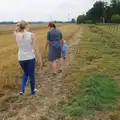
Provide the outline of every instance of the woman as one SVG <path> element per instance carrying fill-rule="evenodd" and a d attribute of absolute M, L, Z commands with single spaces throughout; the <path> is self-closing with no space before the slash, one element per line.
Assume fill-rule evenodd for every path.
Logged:
<path fill-rule="evenodd" d="M 57 73 L 57 61 L 60 62 L 61 60 L 60 61 L 61 56 L 62 44 L 61 45 L 62 41 L 62 34 L 60 30 L 56 29 L 56 25 L 54 23 L 50 22 L 48 26 L 50 29 L 47 34 L 47 41 L 45 47 L 46 50 L 49 44 L 48 56 L 48 60 L 51 62 L 52 66 L 53 75 L 56 75 Z M 62 72 L 61 67 L 60 65 L 59 72 Z"/>
<path fill-rule="evenodd" d="M 26 31 L 28 30 L 28 23 L 25 21 L 20 21 L 17 25 L 14 31 L 14 36 L 15 34 L 17 44 L 19 49 L 18 56 L 18 60 L 21 67 L 24 73 L 22 79 L 22 86 L 20 91 L 20 95 L 23 95 L 25 93 L 25 89 L 28 77 L 30 78 L 31 94 L 34 95 L 38 92 L 37 91 L 35 88 L 35 52 L 37 57 L 38 63 L 40 65 L 42 65 L 42 62 L 38 47 L 36 43 L 36 39 L 34 34 L 30 32 Z"/>

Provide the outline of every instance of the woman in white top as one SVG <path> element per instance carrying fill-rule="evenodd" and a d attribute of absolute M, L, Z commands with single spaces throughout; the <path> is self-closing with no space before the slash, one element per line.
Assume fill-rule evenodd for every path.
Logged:
<path fill-rule="evenodd" d="M 19 49 L 18 54 L 18 60 L 22 69 L 24 73 L 22 79 L 22 86 L 20 91 L 20 95 L 23 95 L 25 93 L 25 89 L 28 77 L 30 78 L 31 94 L 34 95 L 36 94 L 37 90 L 35 88 L 35 54 L 36 54 L 39 66 L 40 65 L 42 65 L 42 62 L 38 47 L 36 43 L 36 38 L 34 34 L 30 32 L 26 31 L 28 30 L 28 23 L 25 21 L 20 21 L 17 25 L 14 31 L 14 36 L 15 34 L 17 44 Z"/>

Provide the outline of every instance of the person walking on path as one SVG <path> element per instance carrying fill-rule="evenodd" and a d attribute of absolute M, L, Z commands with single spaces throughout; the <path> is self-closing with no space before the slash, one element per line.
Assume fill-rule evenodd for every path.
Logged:
<path fill-rule="evenodd" d="M 14 36 L 15 34 L 17 44 L 19 49 L 18 54 L 18 60 L 21 67 L 24 73 L 22 79 L 22 86 L 20 91 L 20 95 L 24 95 L 25 91 L 25 89 L 28 78 L 29 76 L 31 89 L 31 94 L 34 95 L 37 93 L 37 89 L 35 89 L 35 55 L 37 56 L 37 60 L 39 65 L 41 66 L 42 64 L 42 62 L 38 47 L 36 43 L 36 38 L 34 34 L 30 32 L 26 31 L 28 30 L 28 23 L 25 21 L 20 21 L 16 26 L 16 28 L 14 30 Z"/>
<path fill-rule="evenodd" d="M 57 64 L 58 61 L 60 66 L 59 67 L 59 72 L 62 71 L 61 68 L 61 62 L 60 58 L 61 60 L 62 45 L 62 39 L 63 37 L 61 31 L 57 29 L 55 24 L 52 22 L 51 21 L 48 25 L 48 26 L 50 29 L 47 34 L 47 39 L 45 47 L 46 51 L 47 49 L 48 48 L 48 60 L 51 62 L 53 75 L 56 75 L 57 73 L 57 69 L 58 67 Z M 49 46 L 49 49 L 48 47 Z"/>

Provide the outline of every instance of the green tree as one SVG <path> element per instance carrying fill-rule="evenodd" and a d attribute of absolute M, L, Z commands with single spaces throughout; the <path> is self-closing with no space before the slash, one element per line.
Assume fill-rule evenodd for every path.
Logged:
<path fill-rule="evenodd" d="M 102 22 L 104 17 L 105 19 L 105 12 L 106 2 L 100 1 L 99 1 L 95 2 L 95 3 L 91 9 L 87 12 L 87 18 L 92 20 L 94 22 L 100 22 L 102 19 Z"/>
<path fill-rule="evenodd" d="M 79 24 L 84 23 L 85 19 L 85 15 L 79 15 L 77 18 L 77 24 Z"/>
<path fill-rule="evenodd" d="M 111 0 L 111 2 L 109 5 L 108 3 L 103 1 L 99 1 L 95 2 L 92 8 L 87 11 L 85 16 L 81 15 L 79 15 L 77 19 L 77 23 L 83 23 L 81 22 L 85 23 L 85 21 L 92 21 L 92 23 L 101 22 L 108 22 L 106 23 L 113 22 L 117 22 L 118 24 L 120 12 L 120 0 Z"/>
<path fill-rule="evenodd" d="M 120 11 L 120 1 L 118 0 L 111 0 L 112 13 L 115 14 L 120 14 L 119 9 Z"/>
<path fill-rule="evenodd" d="M 109 23 L 111 20 L 112 14 L 112 10 L 111 6 L 106 6 L 105 11 L 105 19 L 106 23 Z"/>
<path fill-rule="evenodd" d="M 118 14 L 116 14 L 112 16 L 111 21 L 113 23 L 120 23 L 120 15 Z"/>
<path fill-rule="evenodd" d="M 71 23 L 76 23 L 76 22 L 75 18 L 72 18 Z"/>

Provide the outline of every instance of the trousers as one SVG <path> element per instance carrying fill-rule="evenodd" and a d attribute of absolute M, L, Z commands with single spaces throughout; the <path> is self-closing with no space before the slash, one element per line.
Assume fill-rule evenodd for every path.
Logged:
<path fill-rule="evenodd" d="M 31 89 L 31 94 L 34 94 L 35 90 L 34 92 L 35 88 L 35 59 L 30 59 L 32 60 L 19 61 L 19 63 L 24 73 L 22 77 L 22 83 L 21 90 L 20 91 L 24 93 L 25 91 L 25 89 L 28 78 L 29 76 Z"/>

